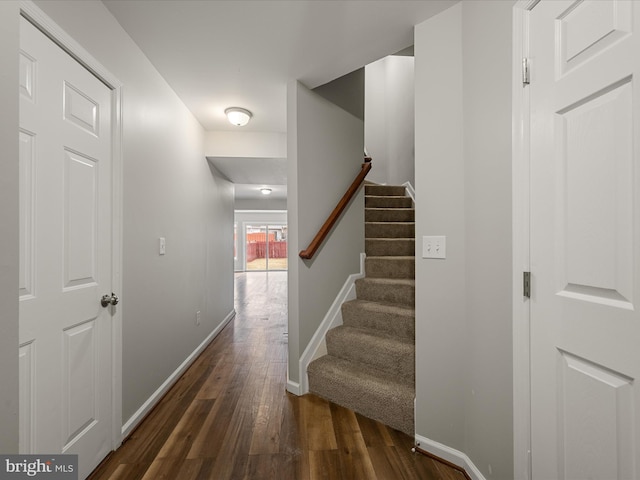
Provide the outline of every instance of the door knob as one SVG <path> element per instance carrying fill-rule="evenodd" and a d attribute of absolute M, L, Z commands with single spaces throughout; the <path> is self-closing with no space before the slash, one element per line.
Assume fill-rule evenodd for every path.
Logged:
<path fill-rule="evenodd" d="M 113 293 L 111 295 L 107 294 L 103 295 L 101 299 L 101 306 L 106 307 L 111 304 L 115 306 L 119 303 L 119 299 L 118 296 Z"/>

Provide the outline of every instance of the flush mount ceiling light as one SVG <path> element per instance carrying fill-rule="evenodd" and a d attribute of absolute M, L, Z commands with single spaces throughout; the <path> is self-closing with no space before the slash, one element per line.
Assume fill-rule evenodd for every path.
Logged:
<path fill-rule="evenodd" d="M 231 107 L 224 110 L 230 123 L 237 126 L 243 126 L 247 124 L 252 117 L 252 113 L 248 110 L 242 108 L 236 107 Z"/>
<path fill-rule="evenodd" d="M 264 187 L 260 189 L 260 191 L 263 195 L 267 195 L 271 194 L 272 190 L 272 189 Z"/>

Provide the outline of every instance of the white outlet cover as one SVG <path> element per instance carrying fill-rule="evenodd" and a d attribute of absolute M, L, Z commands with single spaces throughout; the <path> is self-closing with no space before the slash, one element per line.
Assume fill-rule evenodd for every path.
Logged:
<path fill-rule="evenodd" d="M 433 259 L 446 259 L 446 236 L 423 236 L 422 239 L 423 239 L 422 258 Z"/>

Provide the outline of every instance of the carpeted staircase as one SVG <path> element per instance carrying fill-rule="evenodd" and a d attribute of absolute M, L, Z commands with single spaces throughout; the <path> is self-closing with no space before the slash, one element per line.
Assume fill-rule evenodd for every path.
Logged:
<path fill-rule="evenodd" d="M 365 190 L 365 277 L 356 281 L 357 299 L 342 304 L 343 325 L 329 330 L 326 336 L 328 354 L 310 363 L 307 370 L 311 392 L 410 435 L 414 434 L 415 356 L 415 270 L 414 208 L 411 198 L 405 195 L 405 187 L 367 184 Z"/>

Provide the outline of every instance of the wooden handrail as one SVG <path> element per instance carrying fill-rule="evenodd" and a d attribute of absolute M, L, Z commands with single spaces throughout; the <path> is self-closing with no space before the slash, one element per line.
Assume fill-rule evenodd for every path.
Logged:
<path fill-rule="evenodd" d="M 300 251 L 299 256 L 304 259 L 311 259 L 325 239 L 331 229 L 361 185 L 371 168 L 371 157 L 365 157 L 361 170 L 331 213 L 309 245 L 305 250 Z"/>

